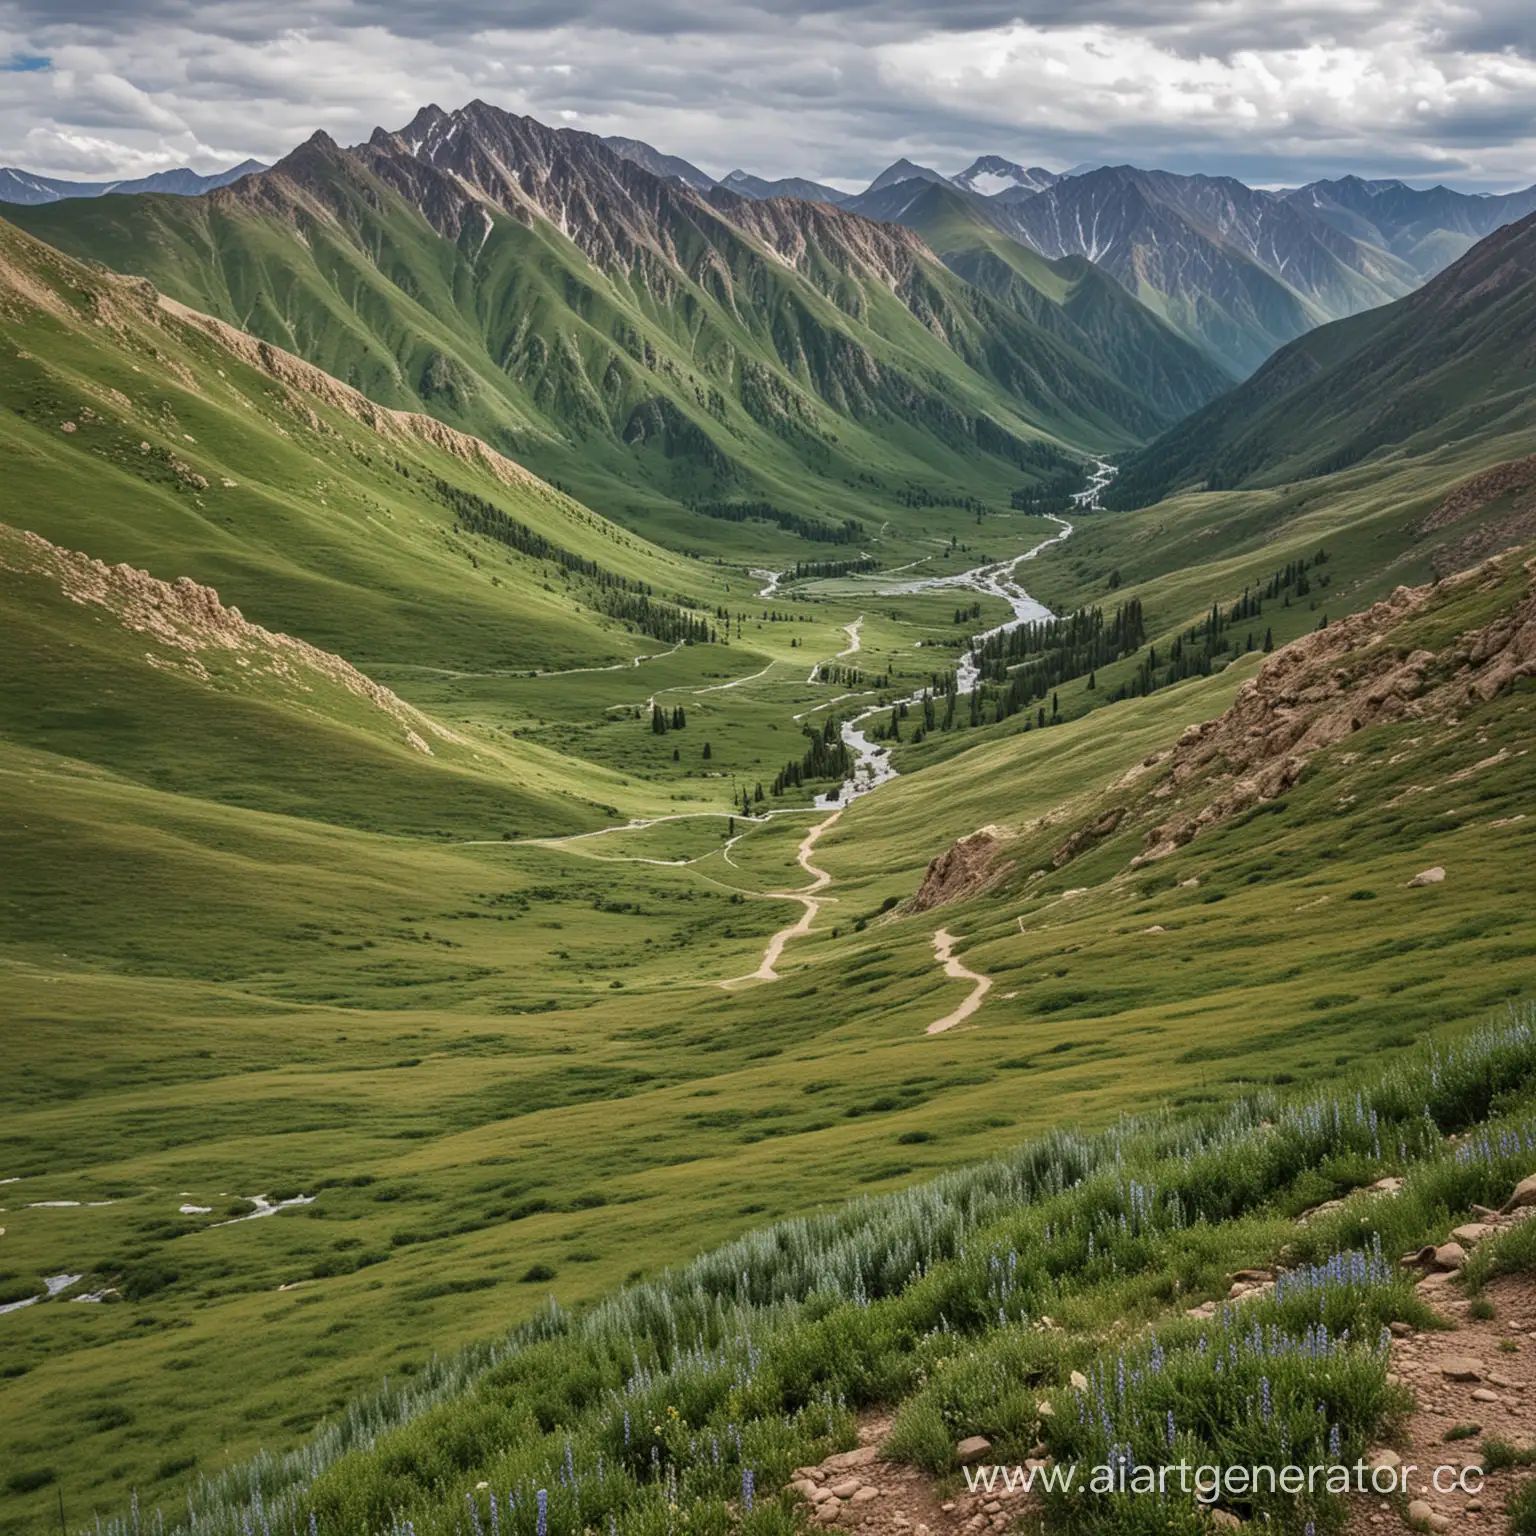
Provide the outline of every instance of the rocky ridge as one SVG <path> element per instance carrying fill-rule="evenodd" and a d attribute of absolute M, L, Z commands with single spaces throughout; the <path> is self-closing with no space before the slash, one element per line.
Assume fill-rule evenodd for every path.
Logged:
<path fill-rule="evenodd" d="M 1188 727 L 1173 749 L 1167 774 L 1153 794 L 1164 799 L 1213 781 L 1218 791 L 1199 811 L 1178 811 L 1145 834 L 1143 852 L 1132 861 L 1132 868 L 1166 857 L 1205 830 L 1262 801 L 1275 799 L 1296 784 L 1311 757 L 1368 726 L 1412 718 L 1444 720 L 1469 704 L 1488 701 L 1521 678 L 1536 676 L 1536 590 L 1530 590 L 1508 614 L 1461 636 L 1441 653 L 1420 649 L 1407 654 L 1387 642 L 1390 630 L 1423 608 L 1440 588 L 1398 588 L 1391 598 L 1289 644 L 1267 660 L 1257 676 L 1242 685 L 1232 706 L 1220 718 Z M 1507 567 L 1497 560 L 1451 579 L 1456 584 L 1499 581 Z M 1536 575 L 1536 561 L 1527 561 L 1524 571 Z"/>
<path fill-rule="evenodd" d="M 340 687 L 392 719 L 414 751 L 432 755 L 426 736 L 462 744 L 462 739 L 338 656 L 292 636 L 267 630 L 246 620 L 237 608 L 224 605 L 215 590 L 184 577 L 169 583 L 127 564 L 109 566 L 82 553 L 65 550 L 34 533 L 0 525 L 0 569 L 43 576 L 55 582 L 69 601 L 108 609 L 124 627 L 182 655 L 181 667 L 203 682 L 214 681 L 198 654 L 219 650 L 233 655 L 237 665 L 255 675 L 266 674 L 308 692 L 316 679 Z M 174 665 L 152 651 L 145 656 L 151 666 Z"/>

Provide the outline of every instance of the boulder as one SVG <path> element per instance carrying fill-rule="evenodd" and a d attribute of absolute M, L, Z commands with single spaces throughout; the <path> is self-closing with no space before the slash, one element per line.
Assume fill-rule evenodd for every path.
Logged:
<path fill-rule="evenodd" d="M 1451 1235 L 1453 1239 L 1463 1244 L 1474 1245 L 1494 1231 L 1494 1227 L 1485 1223 L 1472 1222 L 1464 1224 L 1454 1229 Z"/>
<path fill-rule="evenodd" d="M 1444 882 L 1446 875 L 1445 869 L 1440 866 L 1434 866 L 1419 873 L 1407 882 L 1408 888 L 1426 887 Z"/>
<path fill-rule="evenodd" d="M 971 1436 L 959 1442 L 955 1451 L 956 1457 L 961 1465 L 972 1465 L 981 1461 L 991 1449 L 991 1442 L 982 1436 Z"/>
<path fill-rule="evenodd" d="M 878 1459 L 878 1446 L 868 1445 L 828 1457 L 822 1466 L 830 1470 L 844 1470 L 869 1465 Z"/>
<path fill-rule="evenodd" d="M 1475 1382 L 1481 1380 L 1484 1370 L 1484 1365 L 1482 1361 L 1473 1357 L 1449 1356 L 1442 1361 L 1441 1368 L 1442 1375 L 1451 1381 L 1464 1382 Z"/>
<path fill-rule="evenodd" d="M 1426 1500 L 1416 1499 L 1409 1503 L 1407 1513 L 1408 1521 L 1413 1524 L 1427 1524 L 1435 1512 Z"/>
<path fill-rule="evenodd" d="M 829 1492 L 840 1499 L 850 1499 L 863 1485 L 861 1480 L 855 1477 L 847 1477 L 829 1485 Z"/>
<path fill-rule="evenodd" d="M 1370 1454 L 1367 1463 L 1369 1469 L 1385 1468 L 1394 1469 L 1401 1465 L 1401 1458 L 1398 1453 L 1389 1448 L 1379 1448 Z"/>
<path fill-rule="evenodd" d="M 1089 1384 L 1087 1377 L 1081 1371 L 1073 1370 L 1070 1375 L 1070 1383 L 1072 1388 L 1080 1392 L 1088 1392 Z"/>
<path fill-rule="evenodd" d="M 1437 1268 L 1452 1271 L 1460 1269 L 1466 1263 L 1466 1252 L 1459 1243 L 1451 1241 L 1434 1248 L 1434 1261 Z"/>
<path fill-rule="evenodd" d="M 1536 1205 L 1536 1173 L 1520 1180 L 1510 1198 L 1501 1209 L 1502 1214 L 1518 1209 Z"/>

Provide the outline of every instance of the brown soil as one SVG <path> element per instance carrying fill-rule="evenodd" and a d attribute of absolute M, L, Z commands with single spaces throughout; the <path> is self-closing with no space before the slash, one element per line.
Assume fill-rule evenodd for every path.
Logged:
<path fill-rule="evenodd" d="M 1006 1530 L 1033 1506 L 1034 1500 L 1022 1494 L 971 1495 L 962 1488 L 950 1498 L 941 1494 L 930 1476 L 905 1464 L 882 1458 L 881 1446 L 892 1425 L 889 1417 L 871 1416 L 859 1424 L 860 1449 L 829 1457 L 816 1467 L 798 1468 L 789 1486 L 808 1500 L 808 1524 L 874 1536 L 976 1536 L 977 1532 Z"/>
<path fill-rule="evenodd" d="M 1393 1376 L 1412 1391 L 1417 1404 L 1395 1446 L 1404 1463 L 1421 1469 L 1409 1481 L 1408 1499 L 1424 1499 L 1437 1515 L 1449 1518 L 1452 1532 L 1471 1532 L 1478 1536 L 1503 1536 L 1508 1529 L 1505 1505 L 1509 1494 L 1531 1475 L 1528 1469 L 1516 1468 L 1487 1473 L 1480 1494 L 1438 1492 L 1430 1483 L 1433 1468 L 1481 1466 L 1483 1443 L 1492 1436 L 1526 1447 L 1536 1435 L 1536 1277 L 1521 1274 L 1490 1282 L 1485 1295 L 1496 1311 L 1492 1321 L 1472 1318 L 1469 1302 L 1440 1275 L 1428 1280 L 1435 1309 L 1454 1324 L 1454 1330 L 1417 1333 L 1392 1341 Z M 1350 1523 L 1351 1536 L 1408 1529 L 1405 1499 L 1355 1498 Z M 1478 1365 L 1476 1380 L 1452 1380 L 1446 1373 L 1447 1363 L 1464 1361 Z M 1448 1442 L 1446 1436 L 1454 1427 L 1478 1425 L 1478 1435 Z M 1496 1401 L 1479 1400 L 1474 1393 L 1492 1394 Z"/>

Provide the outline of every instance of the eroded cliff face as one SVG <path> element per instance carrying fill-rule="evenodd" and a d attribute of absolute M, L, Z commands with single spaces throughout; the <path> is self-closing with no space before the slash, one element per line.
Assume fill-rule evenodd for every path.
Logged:
<path fill-rule="evenodd" d="M 1015 868 L 1014 862 L 1004 856 L 1007 832 L 999 827 L 989 825 L 961 839 L 931 861 L 920 887 L 907 906 L 909 912 L 924 912 L 976 895 L 1001 881 Z"/>
<path fill-rule="evenodd" d="M 1148 831 L 1133 867 L 1165 857 L 1201 833 L 1256 803 L 1281 796 L 1297 782 L 1312 756 L 1369 726 L 1411 718 L 1447 721 L 1468 705 L 1489 700 L 1521 678 L 1536 676 L 1536 591 L 1529 589 L 1515 606 L 1487 624 L 1464 633 L 1440 650 L 1408 649 L 1394 641 L 1394 632 L 1447 586 L 1503 581 L 1508 566 L 1495 560 L 1437 587 L 1399 588 L 1390 599 L 1288 645 L 1269 659 L 1256 677 L 1244 683 L 1229 710 L 1217 719 L 1188 727 L 1172 750 L 1167 773 L 1152 793 L 1155 800 L 1178 796 L 1209 783 L 1217 792 L 1197 810 L 1180 810 Z M 1527 576 L 1536 572 L 1536 559 L 1524 565 Z"/>

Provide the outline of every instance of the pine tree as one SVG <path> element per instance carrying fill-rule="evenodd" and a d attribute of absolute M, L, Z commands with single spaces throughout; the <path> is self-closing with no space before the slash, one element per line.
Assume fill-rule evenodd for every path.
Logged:
<path fill-rule="evenodd" d="M 668 729 L 667 718 L 658 705 L 653 703 L 651 727 L 653 734 L 660 735 L 665 734 Z"/>
<path fill-rule="evenodd" d="M 702 755 L 703 760 L 707 761 L 711 759 L 712 755 L 711 747 L 710 743 L 706 741 L 703 746 Z"/>
<path fill-rule="evenodd" d="M 1088 677 L 1087 686 L 1088 691 L 1096 691 L 1096 673 L 1091 670 Z"/>
<path fill-rule="evenodd" d="M 1262 648 L 1264 653 L 1269 653 L 1273 651 L 1274 647 L 1272 628 L 1267 627 Z"/>

